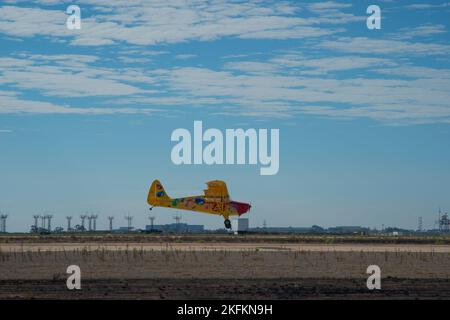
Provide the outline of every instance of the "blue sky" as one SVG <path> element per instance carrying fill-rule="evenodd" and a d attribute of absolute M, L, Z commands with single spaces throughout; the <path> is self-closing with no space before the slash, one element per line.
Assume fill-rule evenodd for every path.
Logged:
<path fill-rule="evenodd" d="M 260 227 L 265 219 L 269 225 L 362 225 L 380 228 L 382 224 L 416 229 L 418 216 L 422 216 L 426 228 L 432 228 L 439 207 L 449 211 L 450 153 L 450 58 L 449 23 L 450 3 L 443 1 L 272 1 L 133 1 L 52 1 L 9 1 L 0 4 L 0 209 L 9 213 L 8 230 L 28 230 L 33 214 L 47 212 L 55 214 L 54 225 L 65 225 L 64 217 L 90 211 L 100 213 L 99 227 L 107 227 L 106 215 L 116 215 L 116 224 L 125 225 L 124 215 L 128 212 L 135 216 L 135 225 L 142 227 L 147 221 L 146 193 L 152 180 L 159 177 L 170 195 L 179 196 L 202 192 L 205 180 L 220 179 L 227 181 L 232 199 L 252 202 L 251 225 Z M 259 166 L 174 166 L 170 159 L 170 133 L 177 128 L 192 129 L 194 120 L 202 120 L 205 128 L 280 128 L 280 172 L 274 176 L 259 176 Z M 70 3 L 80 5 L 82 14 L 82 30 L 67 30 L 65 10 Z M 366 26 L 366 7 L 371 4 L 380 5 L 382 18 L 382 30 L 369 30 Z M 203 224 L 211 228 L 223 226 L 220 218 L 181 212 L 185 222 Z M 158 223 L 172 222 L 175 212 L 162 209 L 154 211 Z"/>

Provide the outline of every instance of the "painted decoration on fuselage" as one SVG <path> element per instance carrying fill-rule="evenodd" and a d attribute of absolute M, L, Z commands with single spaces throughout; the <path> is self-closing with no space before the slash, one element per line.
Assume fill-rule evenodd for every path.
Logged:
<path fill-rule="evenodd" d="M 202 198 L 196 198 L 195 201 L 195 203 L 199 205 L 203 205 L 205 202 L 206 201 Z"/>

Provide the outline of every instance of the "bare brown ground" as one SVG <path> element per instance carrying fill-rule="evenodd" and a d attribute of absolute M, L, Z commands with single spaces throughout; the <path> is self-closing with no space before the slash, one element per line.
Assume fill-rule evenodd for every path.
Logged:
<path fill-rule="evenodd" d="M 251 233 L 238 235 L 217 233 L 213 234 L 163 234 L 125 233 L 85 232 L 83 233 L 66 233 L 45 235 L 35 234 L 0 234 L 0 243 L 26 243 L 30 244 L 45 243 L 49 244 L 62 243 L 115 243 L 119 244 L 134 243 L 157 243 L 161 244 L 170 243 L 199 243 L 203 244 L 222 243 L 243 243 L 276 244 L 288 243 L 293 244 L 356 244 L 416 244 L 420 245 L 431 244 L 450 245 L 450 235 L 412 236 L 402 236 L 354 235 L 310 234 L 255 234 Z"/>
<path fill-rule="evenodd" d="M 0 280 L 0 299 L 117 299 L 121 300 L 130 299 L 172 299 L 195 300 L 203 299 L 224 300 L 230 299 L 237 300 L 253 300 L 276 299 L 287 300 L 310 299 L 444 299 L 450 299 L 450 281 L 441 279 L 403 279 L 389 278 L 383 279 L 382 290 L 370 291 L 365 287 L 365 279 L 311 279 L 306 279 L 180 279 L 109 279 L 85 280 L 82 284 L 82 290 L 67 291 L 64 281 L 57 280 Z"/>
<path fill-rule="evenodd" d="M 303 252 L 307 251 L 314 252 L 403 252 L 409 253 L 416 252 L 450 253 L 450 245 L 416 244 L 320 244 L 298 243 L 229 243 L 225 242 L 209 243 L 183 242 L 179 243 L 173 242 L 158 243 L 160 242 L 128 243 L 106 242 L 95 242 L 77 243 L 63 242 L 61 243 L 0 243 L 0 252 L 17 252 L 60 251 L 87 250 L 91 251 L 100 250 L 116 251 L 121 250 L 168 251 L 166 250 L 185 251 L 296 251 Z"/>
<path fill-rule="evenodd" d="M 450 246 L 438 245 L 371 245 L 275 244 L 247 243 L 243 244 L 155 243 L 100 243 L 57 243 L 26 244 L 2 243 L 0 247 L 0 298 L 86 298 L 153 299 L 202 298 L 223 299 L 293 299 L 316 298 L 450 298 Z M 78 292 L 68 291 L 65 285 L 67 266 L 74 264 L 81 267 L 83 290 Z M 366 267 L 373 264 L 380 266 L 383 278 L 381 291 L 371 293 L 366 286 Z"/>

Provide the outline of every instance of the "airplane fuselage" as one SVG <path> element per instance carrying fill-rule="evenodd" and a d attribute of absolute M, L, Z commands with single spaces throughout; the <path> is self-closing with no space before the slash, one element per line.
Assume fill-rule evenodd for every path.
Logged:
<path fill-rule="evenodd" d="M 245 213 L 250 209 L 250 205 L 245 203 L 233 201 L 221 201 L 209 200 L 203 196 L 193 196 L 189 197 L 177 198 L 172 199 L 160 200 L 156 202 L 152 205 L 185 210 L 194 211 L 211 214 L 221 215 L 226 217 L 231 216 L 239 216 Z"/>

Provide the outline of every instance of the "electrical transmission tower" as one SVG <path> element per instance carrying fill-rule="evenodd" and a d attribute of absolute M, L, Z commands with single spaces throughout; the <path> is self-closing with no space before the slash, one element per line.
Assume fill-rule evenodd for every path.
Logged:
<path fill-rule="evenodd" d="M 180 230 L 180 222 L 182 218 L 182 216 L 180 215 L 177 215 L 173 216 L 174 221 L 175 219 L 176 227 L 176 232 L 179 232 Z"/>
<path fill-rule="evenodd" d="M 34 220 L 34 232 L 38 232 L 38 221 L 40 217 L 39 215 L 35 215 L 33 216 Z"/>
<path fill-rule="evenodd" d="M 85 231 L 86 230 L 85 225 L 85 220 L 87 217 L 87 216 L 85 213 L 84 215 L 80 215 L 81 221 L 81 225 L 82 231 Z"/>
<path fill-rule="evenodd" d="M 111 233 L 113 230 L 113 222 L 114 216 L 108 216 L 109 224 L 109 229 Z"/>
<path fill-rule="evenodd" d="M 93 222 L 93 226 L 92 224 L 93 231 L 96 231 L 96 221 L 98 217 L 98 215 L 93 214 L 92 213 L 91 218 Z"/>
<path fill-rule="evenodd" d="M 67 230 L 68 232 L 72 230 L 71 225 L 72 216 L 66 216 L 67 222 Z"/>
<path fill-rule="evenodd" d="M 128 227 L 128 231 L 130 232 L 132 229 L 132 222 L 133 216 L 128 215 L 126 216 L 125 217 L 126 221 L 127 219 Z"/>
<path fill-rule="evenodd" d="M 90 216 L 87 216 L 88 222 L 88 231 L 92 231 L 92 217 L 93 219 L 92 215 L 88 215 Z"/>
<path fill-rule="evenodd" d="M 46 215 L 42 215 L 41 217 L 40 215 L 41 223 L 41 227 L 44 231 L 46 228 Z"/>
<path fill-rule="evenodd" d="M 439 223 L 439 230 L 442 232 L 446 232 L 446 233 L 450 231 L 450 219 L 448 213 L 445 213 L 440 216 Z"/>
<path fill-rule="evenodd" d="M 46 215 L 48 231 L 51 232 L 51 220 L 53 217 L 54 216 L 49 214 L 47 215 Z"/>
<path fill-rule="evenodd" d="M 0 217 L 0 232 L 5 233 L 6 233 L 6 220 L 8 216 L 7 214 L 1 214 Z"/>

